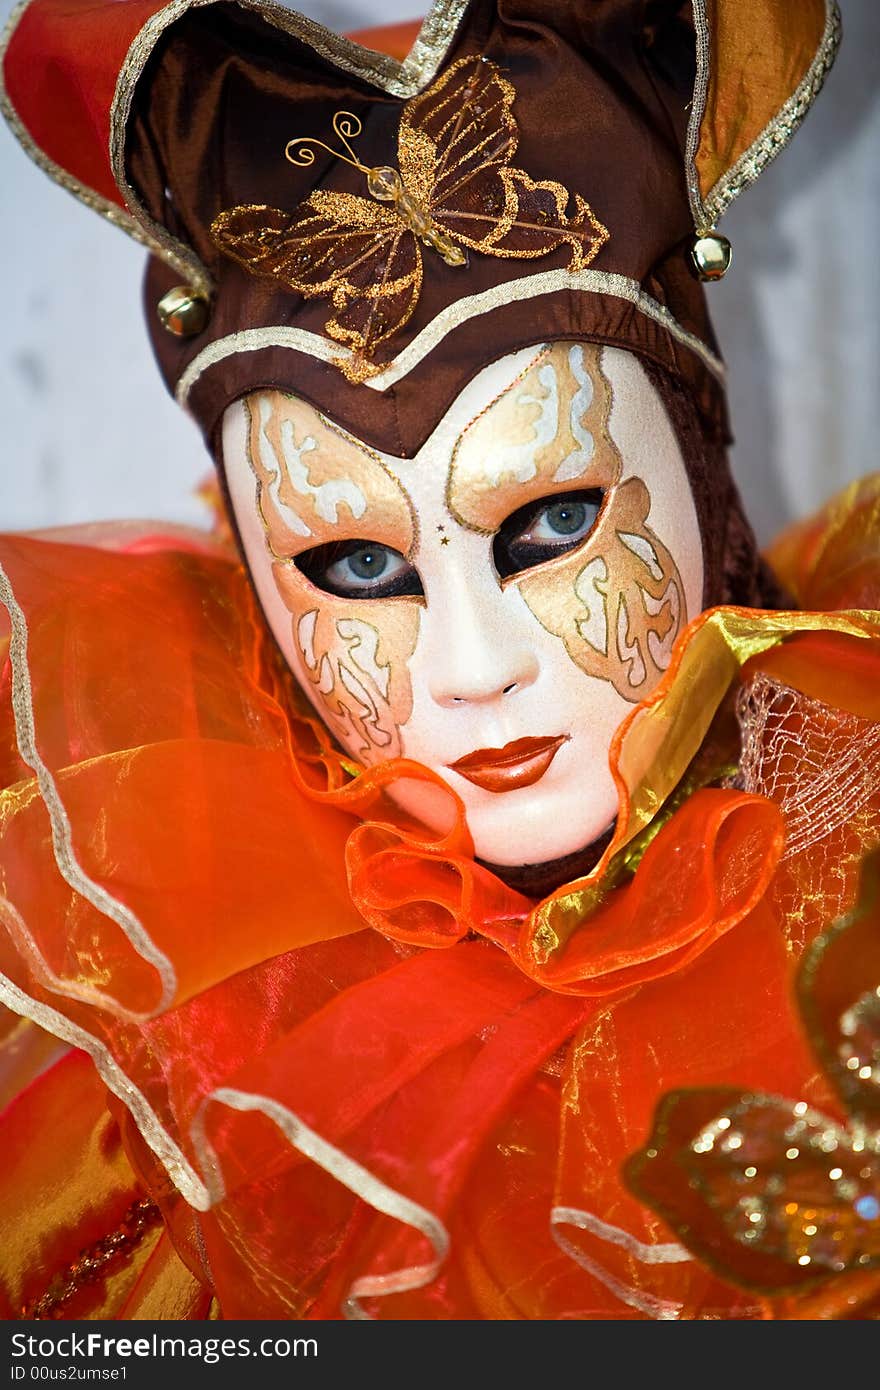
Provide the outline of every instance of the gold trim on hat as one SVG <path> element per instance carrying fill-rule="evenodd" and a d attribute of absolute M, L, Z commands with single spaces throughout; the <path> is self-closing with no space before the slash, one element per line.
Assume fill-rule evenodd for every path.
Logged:
<path fill-rule="evenodd" d="M 191 253 L 184 258 L 175 251 L 174 246 L 160 245 L 156 238 L 128 211 L 84 184 L 52 160 L 34 140 L 18 115 L 7 93 L 3 76 L 3 62 L 9 43 L 30 0 L 21 0 L 12 12 L 0 38 L 0 109 L 10 129 L 26 154 L 50 179 L 71 194 L 79 201 L 162 259 L 183 276 L 191 276 Z M 174 243 L 185 251 L 180 243 Z"/>
<path fill-rule="evenodd" d="M 823 32 L 813 60 L 798 86 L 757 138 L 703 197 L 696 165 L 701 126 L 705 113 L 711 67 L 711 33 L 707 12 L 707 0 L 691 0 L 696 37 L 696 75 L 686 142 L 685 165 L 689 199 L 696 232 L 701 234 L 712 229 L 729 206 L 742 191 L 756 181 L 770 162 L 785 148 L 801 124 L 819 93 L 835 58 L 841 37 L 841 17 L 837 0 L 825 0 L 826 19 Z"/>
<path fill-rule="evenodd" d="M 210 274 L 194 251 L 151 218 L 128 182 L 124 167 L 125 134 L 135 87 L 154 48 L 165 29 L 192 8 L 218 3 L 218 0 L 175 0 L 154 15 L 136 35 L 120 71 L 110 114 L 110 166 L 128 210 L 101 195 L 54 162 L 35 142 L 9 100 L 2 77 L 2 60 L 29 0 L 19 0 L 0 37 L 0 110 L 26 154 L 53 181 L 170 266 L 198 293 L 210 296 L 213 286 Z M 255 12 L 279 29 L 308 44 L 320 56 L 395 96 L 410 97 L 433 78 L 452 42 L 469 0 L 435 0 L 407 57 L 403 63 L 335 34 L 309 19 L 269 0 L 237 0 L 238 7 Z"/>
<path fill-rule="evenodd" d="M 343 70 L 399 97 L 412 97 L 433 78 L 452 42 L 469 0 L 435 0 L 406 59 L 402 62 L 335 34 L 311 19 L 270 0 L 237 0 L 238 8 L 254 12 L 281 31 L 309 45 L 315 53 Z M 156 45 L 167 28 L 192 9 L 213 5 L 219 0 L 173 0 L 146 22 L 131 44 L 119 73 L 110 115 L 110 162 L 115 180 L 136 223 L 147 230 L 151 245 L 164 260 L 179 270 L 183 264 L 189 283 L 198 293 L 210 295 L 213 287 L 210 273 L 192 250 L 152 219 L 129 182 L 125 167 L 126 133 L 136 86 Z"/>
<path fill-rule="evenodd" d="M 841 37 L 841 17 L 837 0 L 826 0 L 826 23 L 815 57 L 798 87 L 753 143 L 715 184 L 706 197 L 704 208 L 709 225 L 713 226 L 734 199 L 757 179 L 771 161 L 785 148 L 800 126 L 822 88 L 836 56 Z"/>
<path fill-rule="evenodd" d="M 364 127 L 353 112 L 336 111 L 332 129 L 344 152 L 313 136 L 291 138 L 284 151 L 292 164 L 312 165 L 315 145 L 362 172 L 369 198 L 318 187 L 291 212 L 265 205 L 245 204 L 226 209 L 210 225 L 212 240 L 224 253 L 254 275 L 263 276 L 304 297 L 330 300 L 330 311 L 323 332 L 352 350 L 334 361 L 349 381 L 361 383 L 381 372 L 374 355 L 405 326 L 415 312 L 423 283 L 423 246 L 440 255 L 449 266 L 467 266 L 467 247 L 482 255 L 519 260 L 541 258 L 566 245 L 569 271 L 581 271 L 592 262 L 611 235 L 582 195 L 553 180 L 535 180 L 515 164 L 520 132 L 513 110 L 517 92 L 497 64 L 478 54 L 454 61 L 425 91 L 402 106 L 397 145 L 397 168 L 386 165 L 371 168 L 361 162 L 352 144 Z M 491 181 L 480 196 L 479 176 Z"/>
<path fill-rule="evenodd" d="M 695 228 L 701 230 L 707 226 L 705 209 L 701 194 L 699 176 L 696 166 L 696 158 L 699 147 L 701 125 L 704 118 L 708 91 L 711 52 L 709 28 L 705 0 L 694 0 L 692 5 L 695 34 L 696 71 L 686 140 L 685 159 L 686 179 L 690 206 Z"/>
<path fill-rule="evenodd" d="M 466 322 L 508 304 L 566 290 L 610 295 L 628 302 L 667 331 L 677 341 L 694 352 L 717 379 L 723 383 L 726 371 L 721 360 L 694 334 L 683 328 L 665 306 L 646 294 L 637 281 L 626 276 L 587 269 L 579 272 L 557 269 L 505 282 L 486 291 L 459 299 L 440 312 L 393 360 L 364 384 L 372 390 L 384 391 L 409 374 L 448 334 Z M 337 361 L 345 352 L 335 340 L 298 328 L 280 325 L 243 330 L 215 340 L 193 358 L 178 381 L 175 395 L 179 404 L 185 408 L 192 389 L 205 372 L 236 354 L 272 348 L 289 349 L 328 363 Z"/>

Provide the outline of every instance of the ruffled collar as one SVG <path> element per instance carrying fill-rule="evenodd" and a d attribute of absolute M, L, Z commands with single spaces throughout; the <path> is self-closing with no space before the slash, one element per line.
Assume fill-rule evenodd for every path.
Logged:
<path fill-rule="evenodd" d="M 594 872 L 535 903 L 512 891 L 475 862 L 460 812 L 445 836 L 429 837 L 394 808 L 386 789 L 395 775 L 432 776 L 410 763 L 357 771 L 301 706 L 262 631 L 245 578 L 230 558 L 157 538 L 129 553 L 8 536 L 0 544 L 5 600 L 14 621 L 0 752 L 5 789 L 0 800 L 0 968 L 4 1001 L 90 1056 L 119 1105 L 133 1162 L 180 1232 L 179 1193 L 192 1210 L 235 1211 L 248 1228 L 249 1260 L 261 1239 L 253 1183 L 294 1183 L 302 1156 L 433 1249 L 432 1264 L 408 1266 L 411 1289 L 440 1270 L 456 1196 L 491 1127 L 531 1076 L 607 1006 L 626 1020 L 628 1003 L 646 983 L 677 1017 L 692 985 L 708 1000 L 747 965 L 778 982 L 755 1003 L 765 1026 L 782 1015 L 786 971 L 783 940 L 761 909 L 785 836 L 775 802 L 722 783 L 730 748 L 725 701 L 743 666 L 770 659 L 783 639 L 847 642 L 855 692 L 877 685 L 875 668 L 851 653 L 870 650 L 876 666 L 877 613 L 761 613 L 727 608 L 704 613 L 683 633 L 663 682 L 622 724 L 610 753 L 622 807 L 614 837 Z M 427 1104 L 431 1115 L 423 1158 L 416 1162 L 410 1128 Z M 631 1142 L 626 1131 L 606 1143 L 609 1182 Z M 577 1086 L 590 1051 L 574 1048 L 566 1087 Z M 274 1123 L 274 1139 L 242 1117 L 255 1111 Z M 229 1276 L 227 1309 L 234 1309 L 241 1273 Z M 571 1158 L 568 1193 L 587 1170 Z M 728 947 L 737 924 L 748 951 Z M 641 1065 L 635 1019 L 631 1066 Z M 447 1124 L 450 1087 L 461 1092 Z"/>
<path fill-rule="evenodd" d="M 135 554 L 9 537 L 2 544 L 5 596 L 14 621 L 2 759 L 7 876 L 5 961 L 13 973 L 37 971 L 51 995 L 144 1018 L 280 951 L 370 926 L 408 945 L 441 948 L 476 934 L 498 945 L 531 980 L 555 990 L 603 995 L 678 968 L 708 946 L 760 897 L 778 859 L 783 833 L 778 813 L 766 799 L 718 785 L 732 757 L 723 704 L 743 664 L 797 633 L 828 632 L 864 638 L 876 633 L 876 613 L 774 613 L 724 607 L 701 614 L 681 636 L 665 678 L 619 727 L 609 756 L 621 806 L 613 837 L 593 871 L 534 903 L 475 862 L 460 803 L 435 775 L 405 759 L 358 770 L 306 709 L 263 631 L 244 575 L 233 561 L 161 538 L 128 543 Z M 391 782 L 402 776 L 434 781 L 450 799 L 450 830 L 433 836 L 407 818 L 386 793 Z M 750 882 L 718 897 L 712 886 L 730 881 L 725 864 L 743 861 L 739 846 L 761 841 L 764 851 L 751 857 Z M 208 929 L 212 945 L 208 955 L 189 949 Z M 666 915 L 656 907 L 668 894 L 675 907 Z"/>

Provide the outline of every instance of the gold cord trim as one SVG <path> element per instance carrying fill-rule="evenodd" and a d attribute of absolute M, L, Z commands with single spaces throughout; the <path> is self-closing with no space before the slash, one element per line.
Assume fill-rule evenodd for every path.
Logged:
<path fill-rule="evenodd" d="M 209 1210 L 211 1204 L 207 1188 L 179 1148 L 171 1138 L 143 1094 L 129 1079 L 103 1042 L 62 1014 L 28 995 L 4 975 L 0 974 L 0 999 L 13 1013 L 30 1019 L 47 1032 L 84 1051 L 90 1056 L 104 1084 L 129 1110 L 143 1139 L 162 1164 L 174 1185 L 188 1204 L 201 1212 Z"/>
<path fill-rule="evenodd" d="M 241 330 L 216 340 L 198 354 L 183 372 L 175 389 L 176 402 L 186 409 L 191 390 L 205 372 L 234 355 L 275 347 L 290 349 L 328 363 L 332 362 L 346 351 L 333 341 L 306 330 L 280 326 Z"/>
<path fill-rule="evenodd" d="M 191 1128 L 193 1144 L 209 1186 L 212 1202 L 220 1202 L 225 1194 L 219 1159 L 205 1132 L 205 1113 L 210 1102 L 221 1103 L 238 1112 L 261 1112 L 275 1123 L 292 1146 L 375 1209 L 417 1230 L 428 1240 L 434 1251 L 434 1259 L 427 1264 L 405 1268 L 380 1276 L 364 1276 L 354 1281 L 343 1303 L 343 1313 L 350 1320 L 371 1320 L 359 1301 L 365 1297 L 379 1297 L 411 1291 L 426 1286 L 435 1278 L 449 1251 L 450 1237 L 442 1221 L 427 1209 L 386 1184 L 366 1168 L 316 1133 L 291 1110 L 270 1098 L 230 1088 L 218 1088 L 205 1099 Z"/>
<path fill-rule="evenodd" d="M 53 181 L 174 269 L 193 289 L 211 296 L 212 277 L 192 249 L 172 236 L 148 215 L 127 180 L 124 168 L 125 129 L 136 83 L 162 31 L 190 8 L 218 2 L 214 0 L 177 0 L 154 16 L 136 36 L 120 72 L 110 116 L 110 158 L 113 174 L 130 211 L 126 211 L 85 185 L 47 156 L 32 138 L 8 98 L 2 76 L 2 59 L 29 0 L 19 0 L 0 37 L 0 111 L 26 154 Z M 394 95 L 409 97 L 432 79 L 452 42 L 469 0 L 437 0 L 424 22 L 411 51 L 403 63 L 334 34 L 312 21 L 268 0 L 236 0 L 242 8 L 254 10 L 283 31 L 310 44 L 314 51 L 344 70 L 373 83 Z"/>
<path fill-rule="evenodd" d="M 271 0 L 235 0 L 241 9 L 255 12 L 279 30 L 309 45 L 321 58 L 397 97 L 411 97 L 434 76 L 453 39 L 468 0 L 436 0 L 404 63 L 364 47 Z M 151 17 L 137 34 L 120 69 L 110 115 L 110 162 L 115 180 L 135 222 L 150 248 L 183 275 L 191 287 L 210 298 L 214 287 L 210 273 L 191 248 L 170 235 L 165 228 L 152 219 L 129 182 L 125 168 L 125 141 L 134 93 L 145 66 L 164 31 L 190 10 L 213 4 L 219 0 L 175 0 Z"/>
<path fill-rule="evenodd" d="M 434 78 L 454 39 L 462 18 L 470 0 L 434 0 L 434 4 L 425 18 L 411 50 L 400 66 L 397 82 L 396 94 L 405 97 L 415 95 Z"/>
<path fill-rule="evenodd" d="M 629 302 L 668 331 L 672 337 L 697 354 L 710 371 L 722 383 L 726 377 L 723 363 L 699 338 L 682 327 L 667 308 L 645 293 L 636 280 L 617 274 L 590 270 L 575 272 L 555 270 L 522 277 L 478 294 L 461 298 L 437 315 L 397 357 L 364 385 L 382 392 L 406 376 L 451 332 L 469 320 L 510 303 L 519 302 L 566 289 L 610 295 Z M 280 325 L 240 331 L 214 341 L 191 361 L 179 379 L 175 394 L 178 403 L 185 408 L 192 389 L 205 372 L 235 354 L 277 347 L 297 351 L 326 362 L 333 362 L 347 353 L 336 342 L 309 331 Z"/>
<path fill-rule="evenodd" d="M 699 231 L 708 229 L 707 213 L 702 199 L 696 161 L 700 138 L 700 129 L 705 113 L 709 82 L 711 52 L 710 33 L 706 11 L 705 0 L 692 0 L 693 18 L 696 42 L 696 73 L 686 140 L 685 167 L 688 195 L 695 229 Z"/>
<path fill-rule="evenodd" d="M 826 0 L 826 23 L 814 59 L 797 88 L 753 143 L 722 176 L 703 199 L 696 164 L 701 125 L 705 115 L 711 63 L 711 40 L 705 0 L 692 0 L 696 42 L 697 69 L 686 143 L 685 165 L 688 193 L 695 229 L 699 235 L 710 231 L 737 196 L 757 179 L 768 165 L 787 145 L 801 124 L 820 91 L 836 56 L 841 34 L 841 18 L 837 0 Z"/>
<path fill-rule="evenodd" d="M 110 112 L 109 158 L 114 179 L 132 216 L 159 249 L 158 254 L 183 275 L 188 287 L 209 299 L 214 291 L 212 277 L 192 248 L 175 238 L 162 226 L 151 217 L 128 180 L 125 168 L 125 147 L 128 123 L 136 84 L 152 51 L 165 29 L 192 8 L 215 0 L 175 0 L 148 20 L 136 35 L 120 68 Z"/>
<path fill-rule="evenodd" d="M 757 139 L 711 189 L 705 201 L 705 212 L 708 225 L 714 225 L 726 209 L 743 190 L 755 181 L 768 165 L 787 145 L 800 126 L 820 91 L 835 59 L 841 36 L 841 18 L 837 0 L 826 0 L 826 23 L 816 56 L 798 87 Z"/>
<path fill-rule="evenodd" d="M 155 968 L 162 985 L 161 996 L 155 1008 L 147 1013 L 132 1013 L 111 996 L 72 981 L 59 981 L 43 966 L 49 978 L 56 981 L 57 992 L 95 1004 L 129 1020 L 144 1020 L 170 1006 L 178 985 L 172 962 L 155 945 L 134 913 L 84 872 L 73 851 L 71 825 L 52 774 L 42 759 L 37 747 L 32 690 L 27 656 L 28 638 L 27 622 L 4 568 L 0 564 L 0 601 L 8 612 L 11 624 L 10 659 L 12 678 L 11 697 L 18 749 L 22 759 L 35 773 L 38 790 L 49 817 L 54 857 L 60 874 L 72 889 L 118 926 L 139 956 Z"/>
<path fill-rule="evenodd" d="M 12 104 L 5 87 L 2 67 L 7 47 L 30 0 L 20 0 L 10 17 L 0 38 L 0 111 L 13 134 L 28 157 L 54 182 L 104 219 L 161 258 L 182 274 L 189 275 L 188 263 L 184 263 L 177 255 L 171 255 L 169 249 L 159 244 L 150 234 L 129 212 L 95 192 L 57 164 L 36 144 Z"/>

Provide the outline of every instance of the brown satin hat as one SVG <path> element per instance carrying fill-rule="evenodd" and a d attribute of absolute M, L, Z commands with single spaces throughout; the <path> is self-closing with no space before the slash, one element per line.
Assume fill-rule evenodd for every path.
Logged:
<path fill-rule="evenodd" d="M 722 365 L 707 314 L 703 281 L 725 272 L 730 247 L 713 229 L 720 213 L 782 148 L 817 94 L 836 49 L 839 16 L 831 0 L 592 0 L 437 0 L 406 53 L 379 53 L 382 36 L 345 39 L 279 5 L 251 0 L 158 4 L 153 0 L 32 0 L 11 26 L 4 57 L 5 113 L 22 141 L 49 173 L 151 247 L 145 308 L 156 355 L 170 391 L 197 418 L 214 450 L 224 409 L 249 390 L 274 388 L 297 393 L 374 447 L 397 456 L 413 456 L 463 387 L 485 364 L 530 343 L 565 338 L 603 342 L 637 352 L 660 390 L 679 433 L 701 520 L 707 572 L 705 600 L 773 604 L 777 597 L 760 564 L 723 456 L 727 435 Z"/>

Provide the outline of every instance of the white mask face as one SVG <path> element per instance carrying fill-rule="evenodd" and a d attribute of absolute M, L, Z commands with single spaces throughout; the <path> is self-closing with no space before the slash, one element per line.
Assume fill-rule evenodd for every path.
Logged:
<path fill-rule="evenodd" d="M 344 748 L 365 766 L 401 755 L 432 768 L 461 798 L 478 858 L 503 866 L 543 863 L 585 847 L 610 827 L 618 808 L 607 758 L 612 736 L 627 712 L 650 693 L 668 663 L 675 636 L 701 606 L 703 567 L 699 526 L 681 453 L 661 400 L 636 358 L 623 350 L 557 342 L 513 353 L 485 369 L 466 387 L 414 459 L 404 460 L 369 449 L 303 401 L 274 391 L 257 392 L 229 407 L 223 422 L 223 453 L 229 489 L 244 548 L 265 614 L 285 657 L 321 717 Z M 393 793 L 406 808 L 437 829 L 436 792 L 409 780 Z"/>

